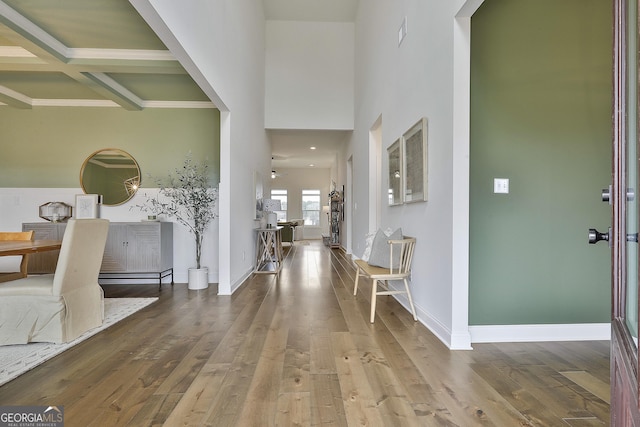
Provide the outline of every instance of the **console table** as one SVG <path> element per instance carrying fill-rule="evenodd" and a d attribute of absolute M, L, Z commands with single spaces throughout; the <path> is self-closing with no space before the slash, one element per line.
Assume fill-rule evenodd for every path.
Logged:
<path fill-rule="evenodd" d="M 103 280 L 127 280 L 120 283 L 131 283 L 131 280 L 144 280 L 151 279 L 161 285 L 164 278 L 170 276 L 173 285 L 173 222 L 110 222 L 109 230 L 99 278 Z M 24 223 L 22 227 L 24 231 L 34 230 L 34 236 L 36 240 L 45 239 L 52 239 L 61 240 L 66 227 L 66 223 Z M 54 273 L 59 251 L 52 251 L 47 253 L 30 255 L 28 273 Z"/>
<path fill-rule="evenodd" d="M 282 227 L 273 227 L 271 228 L 264 228 L 256 229 L 257 234 L 256 243 L 256 261 L 254 273 L 271 274 L 277 274 L 281 270 L 283 258 L 282 239 L 281 235 L 282 231 Z"/>

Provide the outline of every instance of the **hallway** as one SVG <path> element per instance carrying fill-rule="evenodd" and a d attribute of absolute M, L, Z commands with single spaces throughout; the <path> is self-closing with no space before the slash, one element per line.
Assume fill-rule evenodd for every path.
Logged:
<path fill-rule="evenodd" d="M 0 405 L 64 405 L 66 426 L 304 426 L 466 426 L 475 425 L 510 426 L 609 425 L 609 342 L 476 344 L 473 351 L 450 351 L 391 297 L 379 297 L 376 322 L 369 324 L 369 281 L 364 281 L 357 298 L 351 294 L 355 272 L 344 252 L 323 247 L 318 240 L 285 246 L 285 263 L 280 275 L 253 275 L 232 297 L 216 295 L 215 285 L 204 291 L 188 291 L 186 285 L 163 285 L 159 301 L 0 388 Z M 157 286 L 108 286 L 104 286 L 107 297 L 156 296 Z"/>

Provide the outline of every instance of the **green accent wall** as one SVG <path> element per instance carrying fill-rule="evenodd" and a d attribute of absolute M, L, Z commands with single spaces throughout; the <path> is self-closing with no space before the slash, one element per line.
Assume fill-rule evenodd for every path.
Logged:
<path fill-rule="evenodd" d="M 167 172 L 182 165 L 185 155 L 191 150 L 195 159 L 202 159 L 209 164 L 212 172 L 212 182 L 219 183 L 220 157 L 220 117 L 218 109 L 148 109 L 141 111 L 128 111 L 121 108 L 35 108 L 29 111 L 0 106 L 0 187 L 41 188 L 80 188 L 79 174 L 84 160 L 94 152 L 106 148 L 119 148 L 131 154 L 137 161 L 141 169 L 143 187 L 153 187 L 154 183 L 147 176 L 165 176 Z"/>
<path fill-rule="evenodd" d="M 471 57 L 470 238 L 470 325 L 597 323 L 610 321 L 610 253 L 606 242 L 591 246 L 586 242 L 590 226 L 605 232 L 610 223 L 610 207 L 599 199 L 601 192 L 611 181 L 612 5 L 610 0 L 487 0 L 472 18 Z M 493 178 L 509 178 L 510 194 L 493 194 Z"/>

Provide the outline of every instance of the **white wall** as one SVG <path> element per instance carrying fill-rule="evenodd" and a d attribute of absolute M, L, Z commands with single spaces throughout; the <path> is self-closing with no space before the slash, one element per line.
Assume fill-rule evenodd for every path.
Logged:
<path fill-rule="evenodd" d="M 368 208 L 374 203 L 368 198 L 369 156 L 369 131 L 379 116 L 383 117 L 382 135 L 383 173 L 389 168 L 385 149 L 422 117 L 428 117 L 428 202 L 391 207 L 383 206 L 381 222 L 382 227 L 402 227 L 405 234 L 418 237 L 413 267 L 412 286 L 414 299 L 421 320 L 448 345 L 452 345 L 452 337 L 461 333 L 453 330 L 453 308 L 457 303 L 452 297 L 453 173 L 453 131 L 454 57 L 453 38 L 456 13 L 463 1 L 444 2 L 435 0 L 407 0 L 400 3 L 381 0 L 360 1 L 356 26 L 356 107 L 355 128 L 345 158 L 353 157 L 353 211 L 352 230 L 354 256 L 361 256 L 364 250 L 364 236 L 370 230 Z M 408 21 L 408 33 L 402 44 L 398 46 L 398 30 L 405 15 Z M 468 331 L 462 330 L 464 338 L 452 346 L 468 347 Z"/>
<path fill-rule="evenodd" d="M 22 223 L 33 222 L 46 222 L 38 216 L 38 209 L 40 205 L 53 201 L 63 202 L 75 206 L 75 194 L 82 194 L 82 188 L 0 188 L 0 223 L 5 231 L 22 231 Z M 173 235 L 174 247 L 174 281 L 178 283 L 187 283 L 187 269 L 195 266 L 195 245 L 193 235 L 184 227 L 174 221 Z M 147 195 L 154 198 L 157 194 L 158 189 L 147 189 L 143 188 L 126 204 L 118 206 L 101 206 L 99 216 L 114 222 L 139 222 L 148 214 L 131 207 L 143 203 Z M 218 260 L 216 256 L 217 252 L 218 230 L 218 220 L 214 220 L 206 234 L 203 243 L 202 265 L 209 268 L 209 283 L 218 283 Z M 6 271 L 15 266 L 15 260 L 0 259 L 0 271 Z"/>
<path fill-rule="evenodd" d="M 307 168 L 302 169 L 296 168 L 279 168 L 277 172 L 281 175 L 270 181 L 270 189 L 286 189 L 288 192 L 288 213 L 287 219 L 290 220 L 302 218 L 302 190 L 309 189 L 319 189 L 321 192 L 321 205 L 329 205 L 328 195 L 330 191 L 331 181 L 331 169 Z M 319 227 L 313 226 L 296 227 L 296 233 L 302 233 L 303 239 L 318 239 L 322 238 L 322 234 L 328 234 L 328 220 L 327 216 L 321 213 L 320 220 L 321 222 Z"/>
<path fill-rule="evenodd" d="M 171 0 L 129 0 L 221 111 L 221 162 L 219 245 L 219 294 L 231 294 L 252 271 L 254 244 L 254 171 L 259 171 L 263 177 L 269 177 L 271 148 L 264 129 L 264 42 L 265 25 L 262 3 L 254 0 L 197 0 L 182 2 Z"/>
<path fill-rule="evenodd" d="M 265 126 L 270 129 L 325 129 L 348 130 L 353 129 L 354 117 L 354 67 L 353 63 L 354 47 L 354 23 L 321 22 L 267 21 L 266 25 L 265 100 Z"/>

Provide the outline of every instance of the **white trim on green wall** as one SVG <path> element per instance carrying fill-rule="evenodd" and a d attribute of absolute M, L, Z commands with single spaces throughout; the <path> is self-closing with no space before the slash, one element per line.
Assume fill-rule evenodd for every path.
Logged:
<path fill-rule="evenodd" d="M 565 341 L 580 341 L 587 340 L 591 341 L 604 340 L 610 340 L 610 335 L 611 327 L 610 323 L 584 323 L 582 324 L 543 324 L 521 325 L 494 325 L 472 326 L 469 327 L 472 343 L 524 342 Z"/>

